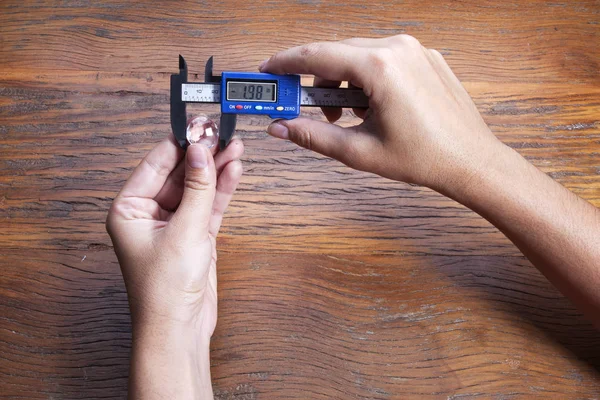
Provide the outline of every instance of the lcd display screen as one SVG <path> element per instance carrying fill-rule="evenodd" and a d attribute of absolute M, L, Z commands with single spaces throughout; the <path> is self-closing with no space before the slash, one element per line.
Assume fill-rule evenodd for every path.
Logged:
<path fill-rule="evenodd" d="M 227 101 L 240 101 L 263 102 L 276 102 L 276 96 L 277 84 L 274 82 L 264 82 L 256 81 L 252 82 L 234 81 L 227 81 Z"/>

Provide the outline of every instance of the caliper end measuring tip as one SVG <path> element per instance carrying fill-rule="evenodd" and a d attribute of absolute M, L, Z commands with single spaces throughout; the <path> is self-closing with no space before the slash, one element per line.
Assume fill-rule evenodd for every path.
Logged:
<path fill-rule="evenodd" d="M 207 61 L 205 67 L 205 82 L 220 82 L 220 77 L 215 77 L 213 74 L 213 56 L 211 56 Z"/>
<path fill-rule="evenodd" d="M 179 74 L 175 74 L 171 75 L 170 86 L 170 111 L 172 132 L 180 145 L 184 150 L 187 146 L 186 130 L 187 122 L 186 105 L 181 98 L 181 92 L 182 84 L 187 82 L 187 66 L 183 57 L 179 54 Z"/>

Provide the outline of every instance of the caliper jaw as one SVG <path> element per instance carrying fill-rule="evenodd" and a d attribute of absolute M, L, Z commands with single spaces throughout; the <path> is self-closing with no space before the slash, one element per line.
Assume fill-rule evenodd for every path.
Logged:
<path fill-rule="evenodd" d="M 235 131 L 236 123 L 236 114 L 221 113 L 219 127 L 219 147 L 220 151 L 223 151 L 229 143 Z M 211 56 L 208 60 L 205 67 L 205 83 L 220 83 L 222 79 L 220 76 L 213 76 L 213 57 Z M 222 97 L 226 93 L 221 93 Z"/>
<path fill-rule="evenodd" d="M 171 125 L 173 133 L 177 141 L 182 148 L 186 149 L 188 145 L 186 134 L 187 124 L 186 104 L 182 99 L 182 85 L 187 83 L 187 65 L 183 57 L 179 54 L 179 74 L 175 74 L 171 75 L 170 101 L 171 117 Z M 236 114 L 221 113 L 219 128 L 219 147 L 222 152 L 229 143 L 235 131 L 236 123 Z M 213 76 L 213 57 L 211 56 L 208 60 L 205 67 L 205 83 L 221 83 L 221 76 Z"/>
<path fill-rule="evenodd" d="M 177 141 L 182 148 L 186 149 L 188 145 L 186 134 L 187 124 L 186 103 L 182 99 L 182 85 L 187 83 L 187 77 L 188 73 L 187 69 L 187 65 L 183 57 L 179 54 L 179 74 L 172 74 L 170 82 L 170 115 L 172 131 Z"/>

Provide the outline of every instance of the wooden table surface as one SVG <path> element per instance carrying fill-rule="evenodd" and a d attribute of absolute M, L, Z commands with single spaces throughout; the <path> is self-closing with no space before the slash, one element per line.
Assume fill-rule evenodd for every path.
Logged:
<path fill-rule="evenodd" d="M 103 2 L 64 0 L 45 3 L 41 1 L 1 1 L 0 12 L 0 398 L 53 399 L 125 398 L 131 335 L 127 299 L 120 272 L 104 223 L 111 201 L 139 160 L 157 142 L 169 134 L 169 74 L 178 72 L 177 54 L 187 57 L 192 80 L 201 79 L 206 58 L 215 54 L 215 70 L 252 70 L 274 51 L 315 40 L 336 40 L 355 36 L 380 37 L 407 32 L 442 52 L 499 138 L 575 193 L 600 207 L 600 1 L 587 1 L 297 1 Z M 390 181 L 358 171 L 265 135 L 268 118 L 239 117 L 238 129 L 246 142 L 245 173 L 219 237 L 219 322 L 212 343 L 212 372 L 216 396 L 221 399 L 333 398 L 456 398 L 600 398 L 600 334 L 555 290 L 502 234 L 472 211 L 428 189 Z M 218 116 L 217 106 L 195 106 L 188 111 Z M 343 124 L 357 122 L 345 111 Z"/>

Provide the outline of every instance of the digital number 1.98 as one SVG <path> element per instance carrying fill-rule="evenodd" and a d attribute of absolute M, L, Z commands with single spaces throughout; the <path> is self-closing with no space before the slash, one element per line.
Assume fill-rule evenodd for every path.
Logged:
<path fill-rule="evenodd" d="M 256 99 L 257 100 L 262 100 L 264 87 L 261 85 L 245 85 L 244 87 L 243 98 L 245 99 L 252 100 Z"/>

